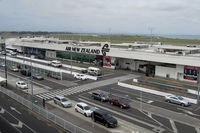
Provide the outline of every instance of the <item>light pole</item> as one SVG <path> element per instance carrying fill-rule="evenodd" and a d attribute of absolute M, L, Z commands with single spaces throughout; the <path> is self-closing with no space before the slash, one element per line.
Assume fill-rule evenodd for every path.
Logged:
<path fill-rule="evenodd" d="M 7 86 L 7 67 L 6 54 L 7 56 L 6 49 L 6 43 L 4 41 L 4 46 L 5 58 L 5 74 L 6 84 L 6 88 Z"/>
<path fill-rule="evenodd" d="M 31 93 L 32 105 L 33 103 L 33 89 L 32 76 L 32 54 L 30 57 L 31 68 L 30 72 L 31 70 Z"/>
<path fill-rule="evenodd" d="M 71 47 L 70 54 L 71 66 L 71 76 L 72 74 L 72 45 Z"/>

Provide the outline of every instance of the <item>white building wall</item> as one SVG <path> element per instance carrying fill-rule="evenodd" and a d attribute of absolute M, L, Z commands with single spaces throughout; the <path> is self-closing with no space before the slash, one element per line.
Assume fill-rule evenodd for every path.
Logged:
<path fill-rule="evenodd" d="M 176 75 L 176 68 L 165 67 L 161 66 L 156 66 L 155 71 L 155 76 L 165 77 L 166 78 L 168 74 L 169 76 L 169 78 L 173 78 L 176 79 L 177 78 Z"/>
<path fill-rule="evenodd" d="M 46 57 L 51 58 L 56 58 L 56 51 L 46 51 Z"/>
<path fill-rule="evenodd" d="M 183 79 L 184 71 L 184 66 L 182 65 L 176 65 L 176 74 L 177 80 L 185 80 Z"/>
<path fill-rule="evenodd" d="M 138 71 L 138 69 L 139 69 L 144 72 L 146 72 L 146 67 L 141 68 L 138 66 L 142 65 L 147 64 L 146 62 L 142 61 L 137 61 L 129 59 L 119 59 L 119 68 L 124 69 L 128 69 L 134 71 Z"/>

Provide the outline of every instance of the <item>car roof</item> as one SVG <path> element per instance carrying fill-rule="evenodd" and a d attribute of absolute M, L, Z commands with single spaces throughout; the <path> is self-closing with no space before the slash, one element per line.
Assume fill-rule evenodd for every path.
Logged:
<path fill-rule="evenodd" d="M 61 62 L 57 60 L 54 60 L 50 62 L 58 63 L 62 63 Z"/>
<path fill-rule="evenodd" d="M 101 109 L 97 109 L 93 111 L 96 112 L 100 114 L 106 114 L 110 113 L 106 111 Z"/>
<path fill-rule="evenodd" d="M 76 103 L 84 107 L 86 106 L 90 106 L 87 104 L 82 102 L 78 102 L 80 103 Z"/>

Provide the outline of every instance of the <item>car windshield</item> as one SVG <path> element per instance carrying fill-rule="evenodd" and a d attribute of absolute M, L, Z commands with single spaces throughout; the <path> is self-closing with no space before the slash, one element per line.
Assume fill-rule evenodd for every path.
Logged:
<path fill-rule="evenodd" d="M 25 85 L 26 84 L 22 82 L 21 85 Z"/>
<path fill-rule="evenodd" d="M 90 107 L 89 106 L 85 106 L 84 109 L 85 110 L 90 110 Z"/>
<path fill-rule="evenodd" d="M 68 101 L 65 97 L 64 99 L 63 97 L 62 102 L 64 102 Z"/>
<path fill-rule="evenodd" d="M 105 114 L 104 117 L 105 119 L 109 119 L 113 117 L 112 116 L 111 114 Z"/>
<path fill-rule="evenodd" d="M 183 98 L 179 96 L 178 97 L 179 100 L 183 100 Z"/>
<path fill-rule="evenodd" d="M 119 99 L 119 102 L 122 103 L 126 103 L 124 99 Z"/>

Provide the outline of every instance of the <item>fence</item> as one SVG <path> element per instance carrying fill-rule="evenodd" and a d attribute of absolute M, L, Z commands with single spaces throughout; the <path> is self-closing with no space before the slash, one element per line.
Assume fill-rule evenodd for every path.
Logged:
<path fill-rule="evenodd" d="M 39 106 L 31 102 L 20 96 L 9 90 L 2 87 L 0 87 L 0 92 L 1 92 L 7 95 L 18 102 L 22 104 L 33 111 L 34 112 L 35 112 L 43 117 L 48 120 L 59 126 L 68 131 L 72 133 L 92 133 L 75 125 L 68 121 L 67 121 L 60 117 L 55 115 L 56 114 L 51 113 L 50 111 Z"/>

